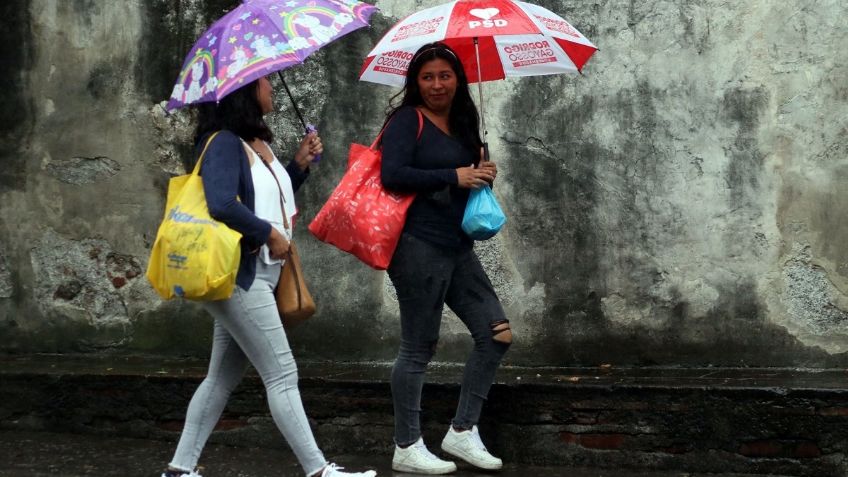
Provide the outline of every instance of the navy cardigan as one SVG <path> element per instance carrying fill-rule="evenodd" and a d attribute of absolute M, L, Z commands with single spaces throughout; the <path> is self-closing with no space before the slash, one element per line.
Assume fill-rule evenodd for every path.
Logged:
<path fill-rule="evenodd" d="M 248 291 L 254 280 L 256 271 L 255 251 L 268 241 L 271 231 L 271 225 L 255 215 L 255 195 L 249 161 L 245 150 L 239 137 L 226 129 L 216 136 L 208 147 L 202 163 L 200 173 L 203 178 L 204 191 L 210 216 L 242 234 L 241 245 L 241 258 L 235 284 Z M 302 171 L 293 159 L 286 168 L 292 182 L 293 190 L 296 192 L 309 175 L 309 169 Z M 205 135 L 197 145 L 196 156 L 200 154 L 210 135 Z"/>

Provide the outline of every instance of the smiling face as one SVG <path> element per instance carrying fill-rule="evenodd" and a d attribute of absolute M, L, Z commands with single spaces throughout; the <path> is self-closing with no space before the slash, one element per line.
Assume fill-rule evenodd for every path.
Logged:
<path fill-rule="evenodd" d="M 263 115 L 273 112 L 273 89 L 270 82 L 266 77 L 262 77 L 257 81 L 256 96 L 257 101 L 260 106 Z"/>
<path fill-rule="evenodd" d="M 420 94 L 425 106 L 432 111 L 437 112 L 449 112 L 457 87 L 457 75 L 450 64 L 445 59 L 437 58 L 423 64 L 417 76 L 417 83 Z"/>

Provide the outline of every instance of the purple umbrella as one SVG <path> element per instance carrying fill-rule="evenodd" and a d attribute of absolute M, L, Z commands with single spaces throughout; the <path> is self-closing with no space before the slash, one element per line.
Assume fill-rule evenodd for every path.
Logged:
<path fill-rule="evenodd" d="M 220 100 L 243 85 L 274 72 L 302 63 L 312 53 L 324 45 L 352 31 L 368 25 L 369 18 L 376 10 L 375 6 L 353 0 L 243 0 L 243 3 L 218 20 L 204 32 L 187 55 L 166 109 L 170 111 L 187 105 Z M 304 127 L 308 129 L 284 80 L 284 86 Z"/>

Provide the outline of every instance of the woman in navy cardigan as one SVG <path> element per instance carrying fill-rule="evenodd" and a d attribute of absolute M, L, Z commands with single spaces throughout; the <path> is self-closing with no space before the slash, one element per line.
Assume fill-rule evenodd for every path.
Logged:
<path fill-rule="evenodd" d="M 308 176 L 310 163 L 323 149 L 320 138 L 314 133 L 308 134 L 301 142 L 292 160 L 284 168 L 269 147 L 274 137 L 262 116 L 273 111 L 272 87 L 266 78 L 262 78 L 228 95 L 218 103 L 207 103 L 200 106 L 196 135 L 198 155 L 215 131 L 222 131 L 211 140 L 201 166 L 201 171 L 208 208 L 212 217 L 242 234 L 240 264 L 232 297 L 225 300 L 204 302 L 203 306 L 215 319 L 213 344 L 208 374 L 196 391 L 188 407 L 184 429 L 174 456 L 162 477 L 200 477 L 195 469 L 204 445 L 220 417 L 232 390 L 238 385 L 249 363 L 255 367 L 264 383 L 272 417 L 293 451 L 307 476 L 334 477 L 352 476 L 374 477 L 374 471 L 359 473 L 342 472 L 338 466 L 327 462 L 314 439 L 299 394 L 297 369 L 276 305 L 274 291 L 280 275 L 282 259 L 290 247 L 292 218 L 296 213 L 294 194 Z"/>

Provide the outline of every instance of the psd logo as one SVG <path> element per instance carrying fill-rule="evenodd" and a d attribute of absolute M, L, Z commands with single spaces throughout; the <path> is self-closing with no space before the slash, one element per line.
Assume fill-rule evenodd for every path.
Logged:
<path fill-rule="evenodd" d="M 484 9 L 471 9 L 469 13 L 474 16 L 481 19 L 480 21 L 473 20 L 468 22 L 469 28 L 470 29 L 481 27 L 485 28 L 500 27 L 504 27 L 508 25 L 507 20 L 499 19 L 491 20 L 500 13 L 497 8 L 486 8 Z"/>

